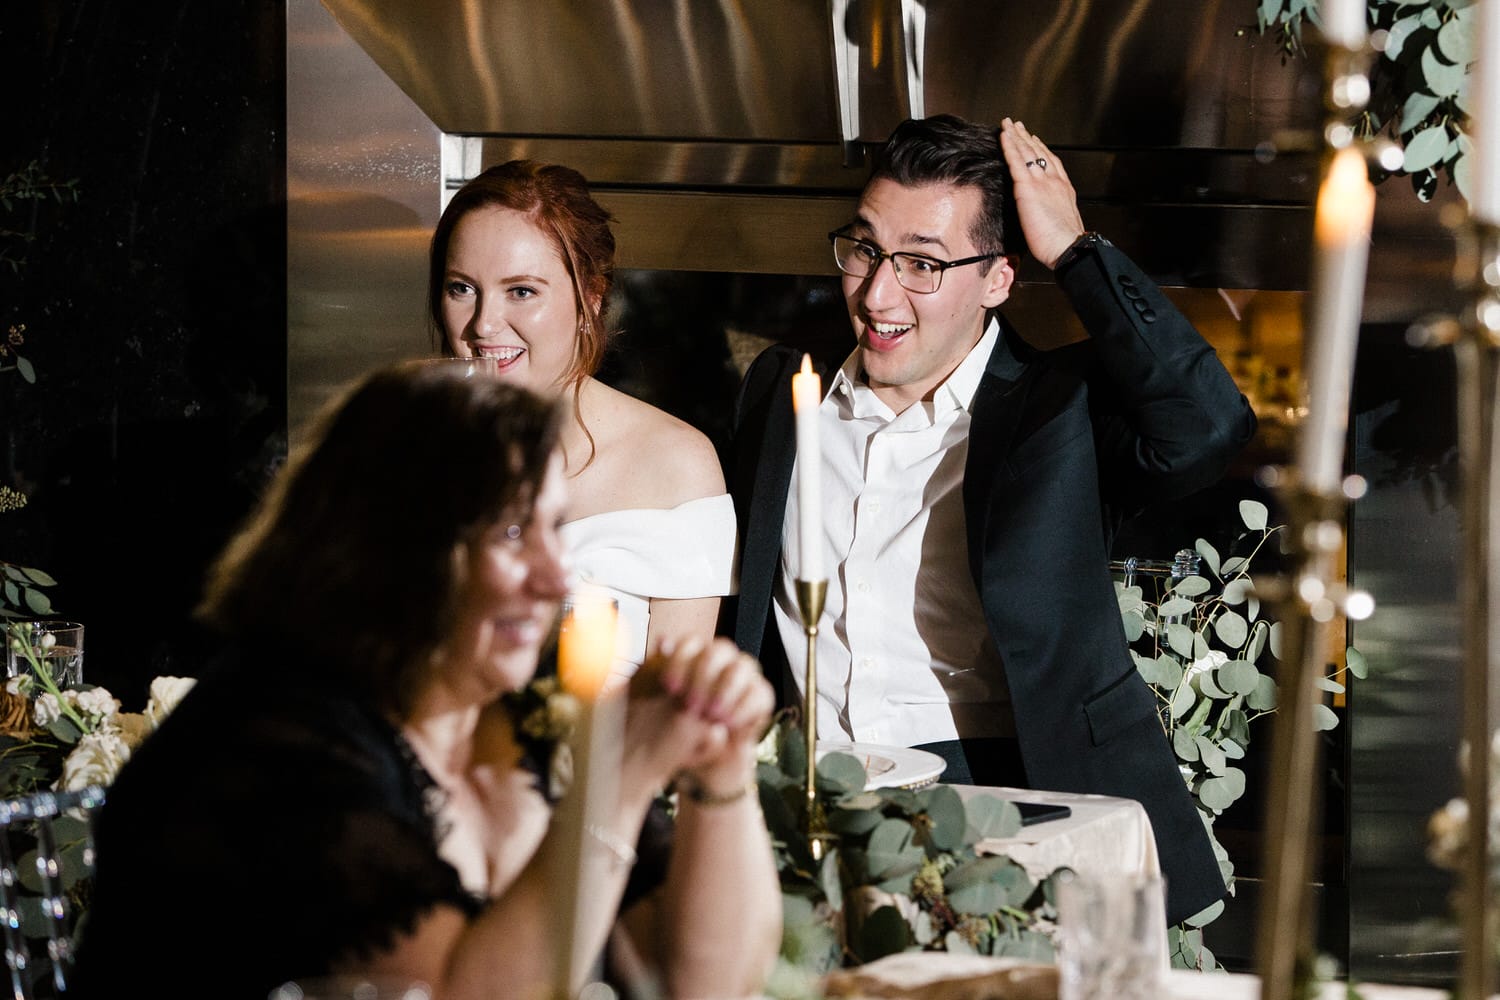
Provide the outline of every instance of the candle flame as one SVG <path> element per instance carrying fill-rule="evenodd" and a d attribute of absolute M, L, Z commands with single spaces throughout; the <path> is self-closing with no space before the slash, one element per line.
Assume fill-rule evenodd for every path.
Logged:
<path fill-rule="evenodd" d="M 581 590 L 573 596 L 570 609 L 565 615 L 559 632 L 558 651 L 558 676 L 563 689 L 581 699 L 591 701 L 597 698 L 609 676 L 616 649 L 617 613 L 614 603 L 609 596 L 596 590 Z"/>
<path fill-rule="evenodd" d="M 821 381 L 819 376 L 813 369 L 810 355 L 804 354 L 800 371 L 793 375 L 792 382 L 794 412 L 817 410 L 821 402 Z"/>
<path fill-rule="evenodd" d="M 1375 190 L 1370 182 L 1364 156 L 1354 148 L 1345 148 L 1336 155 L 1321 187 L 1317 204 L 1315 231 L 1318 245 L 1325 247 L 1339 246 L 1368 239 L 1375 205 Z"/>

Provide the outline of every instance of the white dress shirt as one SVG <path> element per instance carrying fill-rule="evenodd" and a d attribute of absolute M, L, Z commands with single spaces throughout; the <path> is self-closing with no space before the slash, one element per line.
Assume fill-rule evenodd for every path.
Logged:
<path fill-rule="evenodd" d="M 906 746 L 965 737 L 1014 736 L 1014 725 L 1002 663 L 989 634 L 968 565 L 962 490 L 973 399 L 1000 330 L 993 319 L 981 339 L 932 397 L 896 414 L 859 380 L 857 351 L 834 375 L 819 410 L 822 468 L 824 566 L 829 568 L 827 600 L 817 639 L 818 735 L 823 738 Z M 772 606 L 798 688 L 805 688 L 806 638 L 796 606 L 793 567 L 798 565 L 798 469 L 794 469 L 784 522 L 779 581 Z"/>

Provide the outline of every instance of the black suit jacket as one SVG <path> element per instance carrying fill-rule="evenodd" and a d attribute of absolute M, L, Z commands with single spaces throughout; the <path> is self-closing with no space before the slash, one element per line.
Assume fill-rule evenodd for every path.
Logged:
<path fill-rule="evenodd" d="M 1150 816 L 1168 885 L 1168 919 L 1179 922 L 1223 896 L 1225 884 L 1205 831 L 1156 717 L 1155 700 L 1129 655 L 1108 564 L 1110 540 L 1121 519 L 1152 500 L 1184 495 L 1216 481 L 1255 430 L 1254 415 L 1212 349 L 1152 282 L 1120 251 L 1108 246 L 1079 260 L 1058 282 L 1091 335 L 1088 341 L 1044 354 L 1030 349 L 1006 322 L 974 398 L 963 491 L 969 564 L 992 636 L 1005 664 L 1020 746 L 1029 780 L 1038 788 L 1131 797 L 1141 802 Z M 759 656 L 784 693 L 795 690 L 770 611 L 777 579 L 786 502 L 795 453 L 790 381 L 801 355 L 778 344 L 756 358 L 741 388 L 728 473 L 739 519 L 742 555 L 738 600 L 729 613 L 739 646 Z"/>

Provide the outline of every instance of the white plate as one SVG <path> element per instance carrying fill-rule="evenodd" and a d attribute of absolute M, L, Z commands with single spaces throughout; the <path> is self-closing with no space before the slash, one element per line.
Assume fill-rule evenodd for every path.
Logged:
<path fill-rule="evenodd" d="M 818 759 L 830 752 L 846 753 L 858 758 L 865 767 L 867 774 L 867 788 L 893 787 L 918 788 L 935 783 L 947 765 L 943 758 L 930 752 L 912 748 L 853 742 L 818 740 L 816 746 Z"/>

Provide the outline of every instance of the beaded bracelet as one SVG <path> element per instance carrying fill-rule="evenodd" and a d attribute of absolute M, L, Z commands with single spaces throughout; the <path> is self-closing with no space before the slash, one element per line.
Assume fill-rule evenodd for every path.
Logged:
<path fill-rule="evenodd" d="M 749 793 L 757 791 L 757 785 L 753 780 L 724 793 L 713 792 L 691 775 L 684 774 L 679 776 L 679 784 L 685 786 L 686 795 L 696 804 L 706 807 L 715 807 L 728 805 L 737 802 Z"/>

